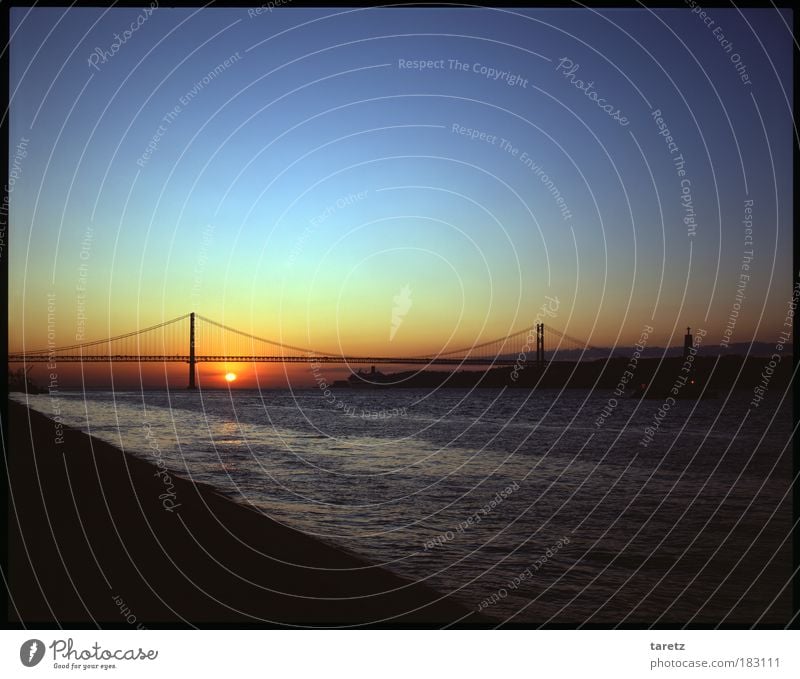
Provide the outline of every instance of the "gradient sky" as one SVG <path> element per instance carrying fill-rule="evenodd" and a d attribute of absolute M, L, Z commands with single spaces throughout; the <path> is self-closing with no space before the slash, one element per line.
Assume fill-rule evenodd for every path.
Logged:
<path fill-rule="evenodd" d="M 707 329 L 709 345 L 719 343 L 734 301 L 744 250 L 744 200 L 754 200 L 754 260 L 732 342 L 773 341 L 782 325 L 793 281 L 791 262 L 792 132 L 791 13 L 771 10 L 709 10 L 711 28 L 688 10 L 325 10 L 285 8 L 251 17 L 246 10 L 156 9 L 105 63 L 89 66 L 90 55 L 106 49 L 143 13 L 135 9 L 14 8 L 12 15 L 10 167 L 17 174 L 11 197 L 10 348 L 41 348 L 46 342 L 47 293 L 56 292 L 58 345 L 76 341 L 79 267 L 85 263 L 87 341 L 143 327 L 193 310 L 244 330 L 319 350 L 341 347 L 346 352 L 417 353 L 499 337 L 530 325 L 546 294 L 560 298 L 559 315 L 547 323 L 596 346 L 633 345 L 646 323 L 654 327 L 653 344 L 679 344 L 686 324 Z M 679 176 L 650 113 L 660 109 L 685 161 L 698 226 L 694 238 L 686 234 Z M 622 127 L 555 68 L 563 57 L 580 66 L 575 74 L 631 121 Z M 519 159 L 524 152 L 553 180 L 572 216 L 566 221 L 547 185 Z M 408 284 L 412 304 L 391 341 L 393 297 Z M 472 71 L 475 63 L 521 76 L 527 83 L 513 86 Z M 745 84 L 712 30 L 718 27 L 745 65 L 751 84 Z M 445 69 L 400 69 L 399 59 L 445 60 Z M 499 137 L 495 144 L 455 134 L 454 123 Z M 197 83 L 233 56 L 233 62 L 198 88 Z M 137 164 L 162 125 L 148 162 Z M 519 150 L 516 157 L 499 145 L 501 136 Z M 468 71 L 449 68 L 451 58 L 468 65 Z M 25 157 L 14 151 L 25 140 Z"/>

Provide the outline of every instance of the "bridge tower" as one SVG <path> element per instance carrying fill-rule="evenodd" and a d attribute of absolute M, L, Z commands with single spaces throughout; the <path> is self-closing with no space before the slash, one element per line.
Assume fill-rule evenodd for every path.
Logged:
<path fill-rule="evenodd" d="M 687 327 L 687 331 L 684 337 L 683 358 L 685 362 L 693 346 L 693 337 L 691 333 L 690 327 Z"/>
<path fill-rule="evenodd" d="M 195 389 L 195 330 L 195 312 L 190 312 L 190 327 L 189 350 L 189 378 L 188 389 Z"/>
<path fill-rule="evenodd" d="M 540 369 L 544 367 L 544 323 L 536 323 L 536 357 L 537 365 Z"/>

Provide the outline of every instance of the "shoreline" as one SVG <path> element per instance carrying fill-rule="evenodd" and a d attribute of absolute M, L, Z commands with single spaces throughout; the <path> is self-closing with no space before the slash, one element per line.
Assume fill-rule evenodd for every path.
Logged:
<path fill-rule="evenodd" d="M 360 558 L 276 522 L 253 509 L 229 500 L 210 485 L 171 475 L 172 510 L 164 506 L 164 485 L 157 466 L 9 400 L 9 438 L 8 465 L 11 487 L 9 498 L 9 621 L 25 624 L 87 624 L 111 627 L 242 625 L 332 627 L 370 626 L 374 627 L 491 626 L 490 621 L 448 596 L 367 563 Z"/>

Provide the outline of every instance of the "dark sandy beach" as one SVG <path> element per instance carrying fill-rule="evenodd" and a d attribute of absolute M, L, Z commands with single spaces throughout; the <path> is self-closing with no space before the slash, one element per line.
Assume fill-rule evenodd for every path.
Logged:
<path fill-rule="evenodd" d="M 63 443 L 56 444 L 55 422 L 16 403 L 9 403 L 10 429 L 9 565 L 10 585 L 9 618 L 28 624 L 84 624 L 104 626 L 244 624 L 306 626 L 443 626 L 461 620 L 461 624 L 483 624 L 487 621 L 461 607 L 457 602 L 424 586 L 407 581 L 305 535 L 282 526 L 259 513 L 219 495 L 212 487 L 173 477 L 175 510 L 164 509 L 164 481 L 157 476 L 158 468 L 73 429 L 63 427 Z"/>

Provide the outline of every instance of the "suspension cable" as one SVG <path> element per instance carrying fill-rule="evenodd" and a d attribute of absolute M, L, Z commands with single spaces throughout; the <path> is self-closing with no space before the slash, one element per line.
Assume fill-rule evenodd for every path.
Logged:
<path fill-rule="evenodd" d="M 434 354 L 438 357 L 447 356 L 455 354 L 467 353 L 473 350 L 483 348 L 498 342 L 506 342 L 512 339 L 529 332 L 535 327 L 531 326 L 529 327 L 506 336 L 502 338 L 498 338 L 478 344 L 473 344 L 472 346 Z M 426 358 L 434 355 L 432 354 L 425 354 L 423 355 L 415 356 L 411 358 Z"/>
<path fill-rule="evenodd" d="M 207 323 L 218 327 L 229 332 L 257 341 L 281 348 L 289 349 L 306 354 L 315 354 L 334 355 L 323 352 L 312 351 L 306 348 L 299 347 L 270 340 L 253 335 L 222 324 L 200 315 L 196 313 L 196 318 L 200 319 Z"/>
<path fill-rule="evenodd" d="M 588 344 L 583 341 L 570 336 L 565 333 L 559 331 L 549 326 L 546 326 L 549 331 L 569 341 L 573 342 L 580 347 L 590 350 L 599 350 L 598 348 Z"/>
<path fill-rule="evenodd" d="M 118 340 L 129 338 L 135 335 L 142 334 L 161 328 L 165 326 L 188 318 L 190 314 L 186 314 L 165 322 L 142 329 L 133 331 L 120 335 L 105 339 L 95 340 L 90 342 L 65 346 L 50 349 L 32 350 L 20 352 L 29 355 L 34 355 L 46 353 L 63 351 L 73 349 L 89 347 Z"/>

